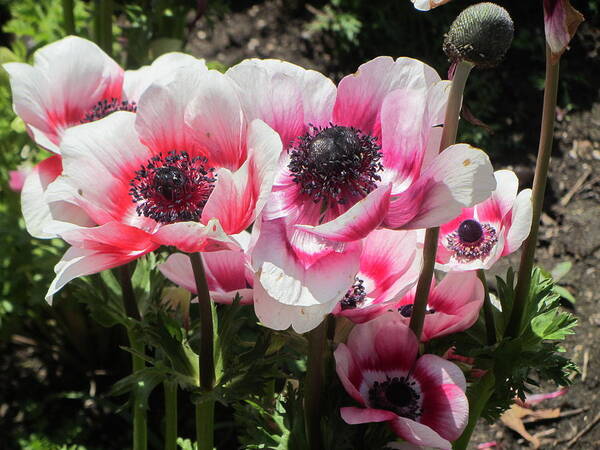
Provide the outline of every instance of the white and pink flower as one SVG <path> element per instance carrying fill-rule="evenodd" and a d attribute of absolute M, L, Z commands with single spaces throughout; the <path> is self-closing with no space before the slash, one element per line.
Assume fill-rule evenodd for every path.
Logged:
<path fill-rule="evenodd" d="M 354 284 L 332 311 L 334 315 L 346 317 L 356 323 L 362 323 L 372 319 L 389 309 L 411 289 L 417 283 L 422 264 L 422 250 L 417 231 L 391 230 L 380 229 L 372 232 L 362 241 L 362 252 L 360 258 L 360 268 L 355 278 Z"/>
<path fill-rule="evenodd" d="M 340 410 L 342 417 L 347 424 L 357 424 L 373 422 L 387 422 L 398 436 L 415 445 L 446 449 L 451 449 L 451 442 L 459 437 L 468 421 L 468 402 L 465 394 L 466 384 L 465 377 L 458 367 L 445 359 L 429 354 L 418 357 L 418 340 L 412 331 L 402 322 L 397 313 L 390 312 L 364 324 L 357 325 L 350 333 L 347 344 L 340 344 L 334 353 L 337 373 L 345 389 L 351 397 L 359 403 L 361 407 L 345 407 Z"/>
<path fill-rule="evenodd" d="M 566 50 L 578 27 L 584 20 L 583 15 L 571 5 L 570 0 L 543 0 L 545 34 L 547 43 L 550 49 L 553 61 L 557 62 L 561 55 Z"/>
<path fill-rule="evenodd" d="M 415 8 L 416 9 L 422 11 L 428 11 L 442 5 L 447 3 L 452 0 L 411 0 Z"/>
<path fill-rule="evenodd" d="M 46 200 L 50 205 L 57 201 L 73 204 L 85 212 L 96 226 L 83 227 L 70 223 L 54 223 L 51 230 L 73 246 L 57 266 L 57 275 L 49 290 L 48 298 L 71 279 L 123 264 L 162 245 L 172 245 L 185 252 L 212 251 L 240 248 L 233 235 L 240 233 L 250 225 L 263 207 L 272 186 L 281 149 L 280 137 L 261 120 L 246 121 L 231 81 L 219 72 L 181 69 L 169 84 L 151 84 L 140 98 L 138 113 L 119 111 L 97 121 L 71 128 L 65 134 L 61 143 L 63 174 L 47 187 Z"/>
<path fill-rule="evenodd" d="M 488 269 L 500 258 L 516 251 L 527 237 L 530 231 L 532 218 L 531 189 L 526 189 L 518 193 L 518 179 L 514 172 L 506 170 L 495 171 L 497 187 L 490 198 L 471 208 L 465 208 L 458 217 L 440 227 L 440 237 L 436 260 L 436 268 L 446 271 L 469 271 L 479 269 Z"/>
<path fill-rule="evenodd" d="M 215 302 L 229 304 L 239 295 L 241 304 L 251 304 L 253 300 L 253 277 L 249 254 L 247 252 L 250 241 L 250 235 L 247 231 L 235 236 L 235 238 L 242 248 L 240 249 L 205 252 L 200 255 L 203 261 L 206 278 L 211 298 Z M 197 290 L 191 262 L 188 254 L 176 253 L 169 256 L 166 262 L 157 266 L 161 273 L 169 280 L 191 292 L 197 295 Z"/>
<path fill-rule="evenodd" d="M 439 225 L 457 216 L 464 207 L 471 206 L 487 198 L 496 185 L 489 160 L 484 153 L 465 144 L 453 145 L 438 155 L 444 113 L 449 87 L 432 68 L 414 59 L 379 57 L 362 65 L 356 74 L 345 77 L 337 87 L 323 75 L 285 62 L 273 60 L 247 60 L 228 70 L 226 75 L 237 83 L 248 117 L 262 119 L 280 134 L 286 149 L 280 161 L 280 171 L 265 213 L 266 220 L 284 217 L 303 231 L 332 241 L 345 242 L 361 239 L 380 225 L 391 228 L 415 229 Z"/>
<path fill-rule="evenodd" d="M 425 342 L 431 339 L 463 331 L 469 328 L 476 322 L 484 300 L 484 291 L 483 286 L 475 271 L 469 272 L 450 272 L 438 283 L 433 279 L 427 303 L 426 313 L 421 336 L 421 341 Z M 397 310 L 403 322 L 408 326 L 412 315 L 415 296 L 415 289 L 399 300 L 390 309 Z"/>

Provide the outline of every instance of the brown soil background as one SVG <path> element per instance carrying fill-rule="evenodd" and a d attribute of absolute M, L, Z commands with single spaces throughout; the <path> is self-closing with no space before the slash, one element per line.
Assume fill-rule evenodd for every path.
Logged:
<path fill-rule="evenodd" d="M 568 393 L 561 397 L 541 403 L 537 408 L 560 408 L 563 412 L 583 408 L 581 413 L 567 417 L 527 424 L 529 433 L 540 436 L 543 449 L 566 449 L 568 442 L 589 425 L 600 412 L 599 392 L 600 384 L 600 312 L 597 308 L 600 288 L 600 156 L 600 104 L 595 104 L 589 111 L 558 111 L 555 138 L 554 154 L 541 233 L 540 249 L 537 255 L 540 266 L 550 270 L 560 262 L 571 261 L 574 267 L 560 282 L 578 299 L 575 305 L 564 304 L 580 319 L 577 333 L 566 340 L 566 353 L 580 368 L 581 373 L 575 377 Z M 205 20 L 200 20 L 189 41 L 188 50 L 197 56 L 229 66 L 249 57 L 285 59 L 296 64 L 323 72 L 337 82 L 342 75 L 330 50 L 333 46 L 332 39 L 323 33 L 306 31 L 306 24 L 310 14 L 291 16 L 283 0 L 269 0 L 245 10 L 230 13 L 216 23 L 208 24 Z M 481 423 L 474 434 L 472 448 L 477 448 L 478 444 L 494 440 L 502 450 L 528 448 L 528 442 L 499 423 L 490 425 Z M 516 171 L 521 180 L 521 187 L 530 187 L 535 160 L 534 153 L 529 153 L 518 161 L 506 161 L 507 167 Z M 581 437 L 569 448 L 587 450 L 600 448 L 600 424 Z M 509 262 L 505 262 L 494 269 L 499 273 L 504 272 Z M 557 388 L 545 385 L 540 392 L 549 392 Z M 496 139 L 515 139 L 518 137 L 497 135 Z M 516 267 L 518 256 L 512 255 L 511 263 Z M 495 169 L 506 168 L 496 162 Z M 543 99 L 539 96 L 539 109 Z M 364 61 L 355 61 L 357 66 Z"/>

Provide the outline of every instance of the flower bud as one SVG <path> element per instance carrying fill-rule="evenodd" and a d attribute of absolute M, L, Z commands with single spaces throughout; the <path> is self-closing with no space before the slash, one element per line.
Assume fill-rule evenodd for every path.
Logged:
<path fill-rule="evenodd" d="M 443 50 L 452 62 L 468 61 L 479 67 L 492 67 L 497 65 L 503 58 L 511 44 L 514 32 L 513 22 L 508 12 L 503 8 L 493 3 L 485 2 L 468 7 L 455 19 L 444 39 Z"/>

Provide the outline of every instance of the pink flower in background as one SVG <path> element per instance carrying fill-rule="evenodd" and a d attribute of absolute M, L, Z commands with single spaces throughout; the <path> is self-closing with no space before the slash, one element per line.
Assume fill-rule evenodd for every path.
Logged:
<path fill-rule="evenodd" d="M 470 272 L 451 272 L 445 275 L 442 281 L 437 283 L 433 279 L 426 312 L 421 339 L 424 343 L 431 339 L 463 331 L 471 327 L 477 320 L 484 298 L 484 291 L 483 286 L 475 271 Z M 414 289 L 394 305 L 392 309 L 397 310 L 403 322 L 408 326 L 412 314 L 415 295 Z"/>
<path fill-rule="evenodd" d="M 418 340 L 411 330 L 403 324 L 398 314 L 390 312 L 364 324 L 357 325 L 350 333 L 347 344 L 340 344 L 334 353 L 337 373 L 345 389 L 362 407 L 341 407 L 341 416 L 347 424 L 357 424 L 375 422 L 387 422 L 398 436 L 415 445 L 446 449 L 451 449 L 451 442 L 458 438 L 466 425 L 468 417 L 468 402 L 465 394 L 466 384 L 465 377 L 457 366 L 442 358 L 429 354 L 418 357 Z"/>
<path fill-rule="evenodd" d="M 243 249 L 215 251 L 202 253 L 201 257 L 203 261 L 206 277 L 212 300 L 218 303 L 232 303 L 237 294 L 241 297 L 240 304 L 251 304 L 253 300 L 253 276 L 250 264 L 250 258 L 247 252 L 250 241 L 250 236 L 249 232 L 244 232 L 234 237 Z M 178 253 L 169 256 L 166 262 L 157 266 L 162 274 L 171 281 L 197 295 L 196 285 L 189 255 Z"/>
<path fill-rule="evenodd" d="M 584 20 L 583 15 L 572 6 L 569 0 L 543 0 L 544 14 L 544 21 L 546 40 L 552 54 L 553 61 L 557 62 L 561 55 L 566 50 L 578 27 Z"/>
<path fill-rule="evenodd" d="M 356 323 L 361 323 L 370 320 L 390 308 L 390 303 L 396 302 L 414 286 L 418 279 L 422 263 L 422 250 L 416 231 L 388 230 L 382 230 L 372 231 L 363 241 L 362 251 L 360 259 L 360 268 L 353 285 L 333 310 L 333 314 L 346 317 Z"/>
<path fill-rule="evenodd" d="M 488 269 L 500 258 L 516 251 L 527 237 L 530 231 L 532 218 L 531 189 L 526 189 L 517 194 L 518 190 L 518 179 L 514 172 L 506 170 L 495 171 L 497 187 L 490 198 L 472 208 L 465 208 L 460 216 L 440 227 L 440 236 L 436 260 L 436 268 L 446 271 Z"/>
<path fill-rule="evenodd" d="M 25 123 L 29 133 L 37 144 L 60 155 L 60 143 L 64 134 L 69 128 L 100 119 L 116 111 L 122 110 L 136 112 L 139 97 L 151 83 L 159 81 L 164 83 L 171 80 L 177 68 L 192 67 L 200 72 L 208 71 L 203 61 L 182 53 L 170 53 L 157 58 L 152 64 L 135 71 L 124 71 L 94 43 L 78 37 L 70 36 L 37 50 L 34 55 L 34 65 L 19 63 L 10 63 L 2 65 L 9 75 L 13 99 L 13 108 Z M 87 215 L 72 204 L 56 201 L 51 207 L 44 198 L 46 188 L 62 171 L 60 157 L 51 157 L 36 166 L 24 183 L 22 196 L 23 214 L 28 232 L 36 238 L 51 238 L 57 236 L 45 229 L 55 221 L 88 225 L 93 223 Z"/>
<path fill-rule="evenodd" d="M 51 230 L 73 246 L 57 266 L 57 275 L 49 290 L 48 298 L 73 278 L 121 265 L 163 245 L 172 245 L 185 252 L 212 251 L 240 248 L 233 236 L 240 233 L 251 224 L 264 205 L 272 185 L 281 148 L 280 137 L 260 120 L 246 122 L 231 82 L 224 75 L 213 71 L 181 70 L 170 84 L 152 84 L 140 98 L 138 113 L 116 112 L 101 120 L 71 128 L 66 132 L 61 144 L 63 174 L 47 187 L 46 200 L 51 204 L 56 201 L 65 201 L 83 210 L 97 226 L 83 227 L 68 223 L 55 223 Z"/>
<path fill-rule="evenodd" d="M 447 3 L 452 0 L 411 0 L 414 5 L 415 9 L 423 11 L 428 11 L 442 5 Z"/>
<path fill-rule="evenodd" d="M 297 333 L 304 333 L 318 326 L 344 296 L 353 284 L 359 267 L 361 248 L 360 241 L 334 247 L 328 246 L 309 239 L 302 252 L 290 244 L 290 236 L 296 231 L 283 219 L 255 223 L 253 233 L 257 236 L 256 242 L 251 251 L 252 264 L 254 271 L 254 306 L 256 315 L 264 326 L 277 330 L 283 330 L 292 327 Z"/>
<path fill-rule="evenodd" d="M 25 168 L 21 168 L 16 170 L 9 170 L 9 188 L 15 192 L 20 192 L 23 188 L 24 183 L 27 176 L 32 170 L 29 166 Z"/>
<path fill-rule="evenodd" d="M 463 207 L 472 205 L 487 198 L 495 186 L 489 159 L 484 153 L 464 144 L 456 145 L 437 155 L 449 83 L 442 81 L 432 68 L 414 59 L 379 57 L 360 66 L 356 74 L 345 77 L 336 88 L 330 80 L 319 74 L 278 60 L 246 60 L 225 73 L 239 85 L 247 116 L 264 120 L 280 134 L 286 149 L 280 161 L 280 172 L 265 212 L 266 220 L 283 217 L 307 233 L 337 242 L 347 242 L 363 238 L 381 224 L 390 228 L 420 228 L 438 225 L 458 215 Z"/>

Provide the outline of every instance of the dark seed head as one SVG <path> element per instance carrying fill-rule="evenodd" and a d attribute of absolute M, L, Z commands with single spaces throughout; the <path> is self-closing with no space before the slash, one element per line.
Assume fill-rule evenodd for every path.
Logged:
<path fill-rule="evenodd" d="M 369 391 L 369 402 L 371 407 L 379 409 L 383 409 L 395 412 L 399 416 L 408 418 L 412 420 L 416 420 L 421 416 L 422 412 L 419 389 L 414 380 L 408 377 L 394 377 L 382 382 L 374 382 Z"/>
<path fill-rule="evenodd" d="M 82 123 L 87 123 L 99 120 L 117 111 L 122 111 L 137 112 L 137 104 L 134 102 L 130 102 L 126 100 L 120 101 L 115 98 L 109 100 L 105 99 L 100 101 L 89 110 L 80 121 Z"/>
<path fill-rule="evenodd" d="M 512 42 L 514 31 L 514 24 L 508 12 L 503 8 L 493 3 L 485 2 L 467 7 L 454 21 L 445 37 L 443 48 L 446 54 L 452 62 L 467 61 L 481 67 L 492 67 L 497 65 L 504 57 Z"/>
<path fill-rule="evenodd" d="M 458 235 L 461 241 L 465 243 L 473 243 L 478 242 L 482 238 L 483 234 L 483 228 L 480 223 L 475 220 L 471 219 L 467 219 L 460 224 L 458 228 Z"/>
<path fill-rule="evenodd" d="M 388 400 L 395 405 L 399 407 L 405 407 L 409 405 L 414 399 L 415 392 L 405 383 L 396 382 L 398 383 L 391 383 L 387 386 L 385 390 L 385 394 Z"/>
<path fill-rule="evenodd" d="M 414 306 L 413 304 L 407 304 L 402 306 L 398 309 L 398 310 L 401 315 L 408 318 L 412 316 L 412 314 Z"/>

